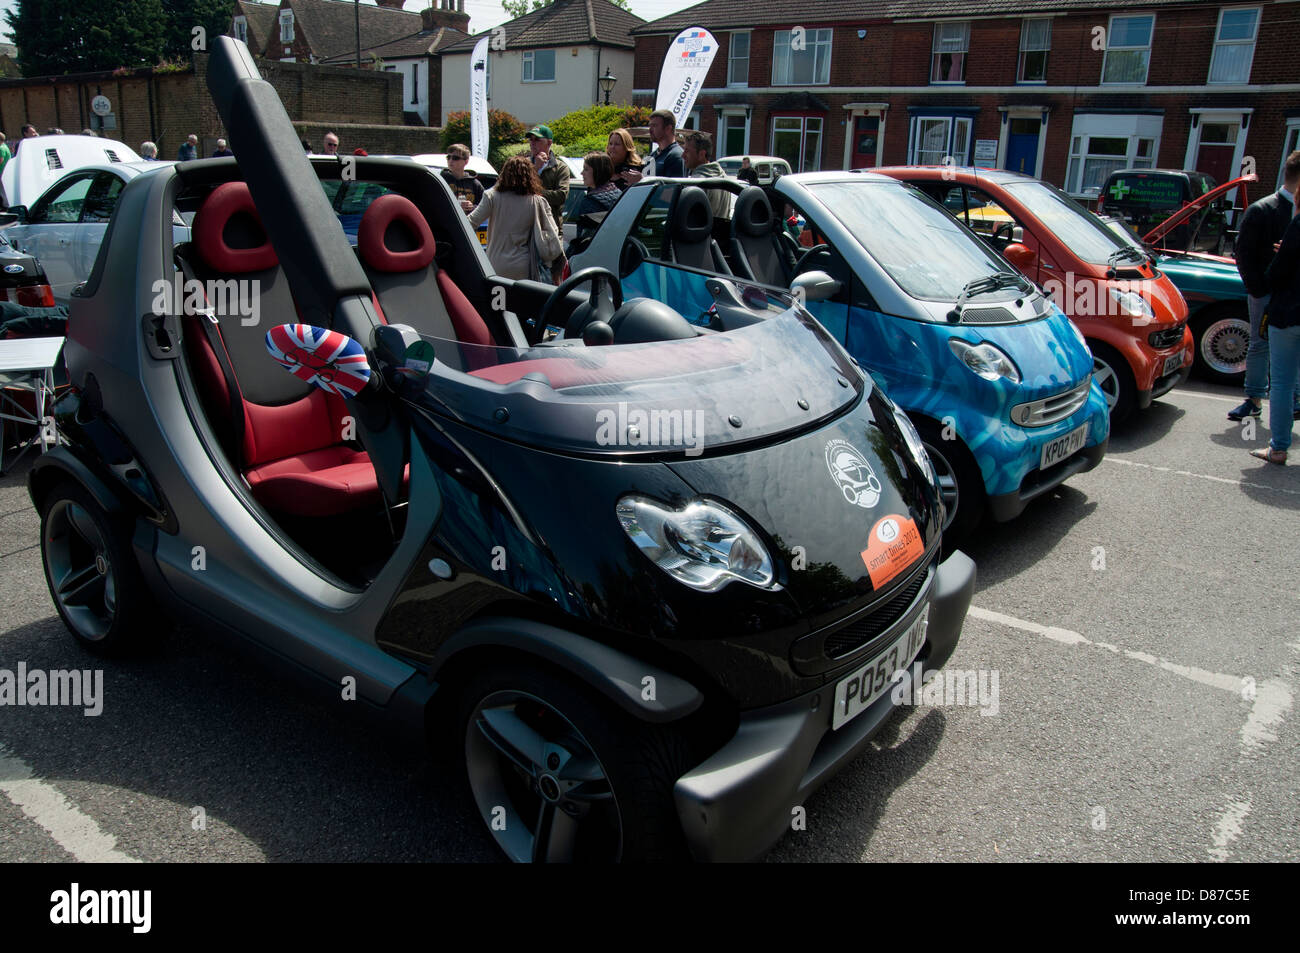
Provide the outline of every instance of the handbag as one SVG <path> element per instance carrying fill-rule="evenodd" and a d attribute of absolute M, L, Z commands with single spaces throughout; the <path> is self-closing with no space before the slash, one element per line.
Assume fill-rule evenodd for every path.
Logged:
<path fill-rule="evenodd" d="M 547 203 L 539 197 L 534 202 L 534 242 L 540 261 L 546 263 L 552 262 L 563 255 L 563 249 L 560 237 L 556 231 Z M 541 218 L 545 209 L 545 221 Z"/>

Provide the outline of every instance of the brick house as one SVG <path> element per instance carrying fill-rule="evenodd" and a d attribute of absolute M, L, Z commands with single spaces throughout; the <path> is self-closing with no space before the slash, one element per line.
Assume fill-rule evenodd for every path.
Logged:
<path fill-rule="evenodd" d="M 360 57 L 364 68 L 376 67 L 402 75 L 404 115 L 407 124 L 438 125 L 442 116 L 440 58 L 445 48 L 467 36 L 470 15 L 464 12 L 464 0 L 433 0 L 425 10 L 405 12 L 402 0 L 377 0 L 377 5 L 355 4 L 349 0 L 280 0 L 278 5 L 236 0 L 229 34 L 245 41 L 255 57 L 308 64 L 355 66 L 358 51 L 358 27 L 360 39 Z"/>
<path fill-rule="evenodd" d="M 608 69 L 616 79 L 609 101 L 628 102 L 631 98 L 634 63 L 634 43 L 629 33 L 646 21 L 606 0 L 557 0 L 547 6 L 507 22 L 487 34 L 479 34 L 445 49 L 442 61 L 444 100 L 448 111 L 470 109 L 470 61 L 474 46 L 485 35 L 499 36 L 499 43 L 489 47 L 487 92 L 490 107 L 508 111 L 529 126 L 604 101 L 598 80 Z"/>
<path fill-rule="evenodd" d="M 1222 182 L 1252 162 L 1264 190 L 1275 187 L 1284 155 L 1300 145 L 1300 83 L 1294 63 L 1300 37 L 1296 3 L 1278 0 L 1237 3 L 1142 0 L 807 0 L 799 5 L 797 21 L 785 6 L 734 0 L 710 0 L 636 28 L 636 102 L 651 103 L 667 44 L 685 26 L 705 25 L 720 43 L 690 123 L 717 135 L 719 155 L 774 154 L 787 158 L 795 170 L 834 169 L 944 161 L 1012 169 L 1047 179 L 1079 198 L 1092 197 L 1109 171 L 1131 165 L 1202 169 Z"/>

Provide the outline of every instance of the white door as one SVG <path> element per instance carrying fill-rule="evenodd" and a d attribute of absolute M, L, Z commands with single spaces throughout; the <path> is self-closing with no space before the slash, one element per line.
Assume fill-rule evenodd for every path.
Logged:
<path fill-rule="evenodd" d="M 7 232 L 7 237 L 20 250 L 37 258 L 44 270 L 57 303 L 67 304 L 72 288 L 86 277 L 79 274 L 76 243 L 82 210 L 97 173 L 72 174 L 52 187 L 31 207 L 26 224 L 12 226 Z"/>

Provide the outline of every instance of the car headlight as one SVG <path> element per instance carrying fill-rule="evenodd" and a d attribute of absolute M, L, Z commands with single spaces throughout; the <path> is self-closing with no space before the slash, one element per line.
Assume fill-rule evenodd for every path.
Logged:
<path fill-rule="evenodd" d="M 984 379 L 992 381 L 1004 378 L 1018 384 L 1021 379 L 1017 369 L 1009 357 L 994 345 L 986 343 L 973 345 L 956 338 L 950 338 L 949 343 L 950 348 L 956 357 L 974 373 Z"/>
<path fill-rule="evenodd" d="M 1148 302 L 1138 292 L 1128 291 L 1122 291 L 1114 287 L 1108 289 L 1111 297 L 1117 304 L 1122 312 L 1132 317 L 1148 320 L 1154 320 L 1154 313 Z"/>
<path fill-rule="evenodd" d="M 702 591 L 717 591 L 734 579 L 761 588 L 776 588 L 771 557 L 756 533 L 732 510 L 712 500 L 694 500 L 678 511 L 647 497 L 628 495 L 617 501 L 616 512 L 623 529 L 644 554 L 661 569 L 683 584 Z"/>
<path fill-rule="evenodd" d="M 918 431 L 908 417 L 900 409 L 894 407 L 894 416 L 907 446 L 916 462 L 932 484 L 937 484 L 937 475 L 932 463 L 925 449 Z"/>

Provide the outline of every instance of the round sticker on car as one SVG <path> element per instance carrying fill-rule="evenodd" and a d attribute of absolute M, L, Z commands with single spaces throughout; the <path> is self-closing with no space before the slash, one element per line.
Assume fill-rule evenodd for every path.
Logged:
<path fill-rule="evenodd" d="M 850 443 L 841 439 L 830 440 L 826 447 L 825 458 L 829 471 L 848 503 L 869 509 L 879 501 L 882 489 L 881 483 L 867 459 Z"/>

